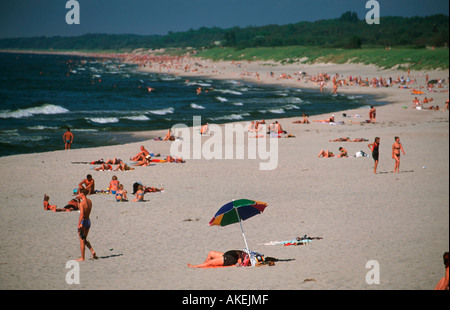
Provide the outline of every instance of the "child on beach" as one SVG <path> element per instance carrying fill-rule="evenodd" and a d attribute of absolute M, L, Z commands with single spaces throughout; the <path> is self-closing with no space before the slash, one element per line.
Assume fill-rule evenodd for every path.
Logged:
<path fill-rule="evenodd" d="M 127 192 L 124 188 L 123 184 L 120 184 L 118 187 L 118 189 L 115 194 L 116 201 L 119 202 L 124 202 L 128 201 L 127 194 Z"/>
<path fill-rule="evenodd" d="M 145 191 L 144 193 L 143 186 L 141 185 L 139 185 L 137 190 L 136 193 L 136 198 L 132 200 L 135 202 L 139 202 L 144 201 L 144 197 Z"/>
<path fill-rule="evenodd" d="M 120 184 L 118 180 L 117 176 L 114 175 L 111 180 L 109 185 L 109 189 L 112 194 L 116 194 L 116 192 L 119 188 L 119 184 Z"/>
<path fill-rule="evenodd" d="M 340 154 L 336 156 L 339 158 L 346 157 L 348 157 L 347 150 L 342 147 L 339 147 Z"/>

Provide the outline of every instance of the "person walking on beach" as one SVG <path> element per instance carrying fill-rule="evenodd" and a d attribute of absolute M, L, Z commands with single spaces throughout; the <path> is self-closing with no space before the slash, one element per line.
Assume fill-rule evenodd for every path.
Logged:
<path fill-rule="evenodd" d="M 404 155 L 406 155 L 402 145 L 400 142 L 400 138 L 399 137 L 395 137 L 395 141 L 392 147 L 392 157 L 395 161 L 394 172 L 399 172 L 400 162 L 400 151 L 402 151 Z"/>
<path fill-rule="evenodd" d="M 63 139 L 65 143 L 65 150 L 69 150 L 71 147 L 72 142 L 73 144 L 73 139 L 74 137 L 72 133 L 71 132 L 69 127 L 67 127 L 67 131 L 63 134 Z"/>
<path fill-rule="evenodd" d="M 80 214 L 77 227 L 78 227 L 78 231 L 80 243 L 81 257 L 77 261 L 85 261 L 85 246 L 91 251 L 92 255 L 92 259 L 96 259 L 98 258 L 95 251 L 90 243 L 87 238 L 91 224 L 90 219 L 90 215 L 92 208 L 92 201 L 86 197 L 88 191 L 85 189 L 80 192 L 77 198 L 81 199 L 79 206 Z"/>
<path fill-rule="evenodd" d="M 376 174 L 378 162 L 379 156 L 379 151 L 380 139 L 381 138 L 377 137 L 373 140 L 375 141 L 367 146 L 372 150 L 372 156 L 374 160 L 374 174 Z"/>

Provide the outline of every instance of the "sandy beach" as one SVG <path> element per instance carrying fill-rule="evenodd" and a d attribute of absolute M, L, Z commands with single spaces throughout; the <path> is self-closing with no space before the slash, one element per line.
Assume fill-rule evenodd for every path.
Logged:
<path fill-rule="evenodd" d="M 278 162 L 275 170 L 259 170 L 260 159 L 186 159 L 186 163 L 160 163 L 126 172 L 94 171 L 92 165 L 80 163 L 117 157 L 125 160 L 138 153 L 141 145 L 150 151 L 170 156 L 171 142 L 155 141 L 154 137 L 164 136 L 167 130 L 139 133 L 144 141 L 114 146 L 65 151 L 62 143 L 60 151 L 0 157 L 2 203 L 0 210 L 2 217 L 0 263 L 0 289 L 53 289 L 57 290 L 102 289 L 187 290 L 398 290 L 432 290 L 445 273 L 441 255 L 449 248 L 449 111 L 443 111 L 448 95 L 448 69 L 425 72 L 410 71 L 413 83 L 381 88 L 342 85 L 337 93 L 370 95 L 389 104 L 377 108 L 377 123 L 367 123 L 369 109 L 335 111 L 335 124 L 312 122 L 330 117 L 326 114 L 310 117 L 311 124 L 294 124 L 301 118 L 277 119 L 288 133 L 296 138 L 278 138 Z M 313 77 L 323 73 L 345 77 L 351 75 L 365 79 L 407 76 L 406 72 L 354 64 L 285 65 L 253 62 L 240 64 L 189 59 L 190 64 L 201 63 L 197 71 L 186 72 L 183 63 L 176 67 L 146 67 L 141 70 L 181 75 L 238 80 L 320 90 L 320 86 L 305 78 L 298 80 L 300 70 Z M 148 186 L 164 187 L 164 192 L 145 194 L 145 202 L 115 202 L 113 194 L 90 195 L 93 205 L 89 238 L 100 259 L 80 262 L 80 284 L 68 284 L 66 262 L 80 258 L 77 224 L 79 213 L 43 211 L 43 194 L 49 195 L 51 203 L 63 208 L 72 197 L 73 190 L 88 174 L 92 174 L 97 190 L 106 190 L 113 175 L 117 176 L 132 200 L 132 183 L 139 181 Z M 250 249 L 281 260 L 275 266 L 207 269 L 190 269 L 187 264 L 202 264 L 209 251 L 224 251 L 246 247 L 238 224 L 222 227 L 210 227 L 208 223 L 220 207 L 231 200 L 242 198 L 260 200 L 269 204 L 264 213 L 242 222 Z M 354 156 L 359 150 L 371 155 L 368 145 L 377 137 L 381 138 L 378 174 L 373 174 L 373 158 Z M 406 154 L 401 156 L 400 173 L 393 173 L 392 144 L 399 135 Z M 266 244 L 275 241 L 289 240 L 305 235 L 324 238 L 306 245 L 290 246 Z M 378 261 L 380 284 L 370 284 L 366 281 L 368 261 Z M 337 154 L 340 146 L 348 150 L 349 158 L 317 158 L 321 148 Z M 443 88 L 426 89 L 425 74 L 431 79 L 444 79 Z M 411 107 L 415 96 L 422 101 L 425 97 L 434 99 L 419 110 Z M 365 138 L 365 142 L 329 142 L 340 137 Z M 326 83 L 324 92 L 332 92 L 333 83 Z M 414 89 L 424 91 L 423 95 L 411 94 Z M 224 141 L 224 146 L 235 145 L 235 141 Z M 212 137 L 199 137 L 205 144 Z M 283 74 L 292 75 L 292 79 L 280 78 Z M 439 111 L 426 109 L 438 105 Z M 191 128 L 191 137 L 199 133 Z"/>

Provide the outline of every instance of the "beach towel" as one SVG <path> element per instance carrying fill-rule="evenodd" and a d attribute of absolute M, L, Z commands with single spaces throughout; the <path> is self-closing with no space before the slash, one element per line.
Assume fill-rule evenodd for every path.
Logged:
<path fill-rule="evenodd" d="M 296 237 L 295 239 L 283 241 L 271 241 L 266 243 L 262 243 L 262 245 L 281 245 L 285 246 L 296 245 L 305 245 L 309 244 L 312 240 L 317 240 L 324 239 L 321 237 L 310 237 L 306 235 L 302 236 L 304 237 Z"/>

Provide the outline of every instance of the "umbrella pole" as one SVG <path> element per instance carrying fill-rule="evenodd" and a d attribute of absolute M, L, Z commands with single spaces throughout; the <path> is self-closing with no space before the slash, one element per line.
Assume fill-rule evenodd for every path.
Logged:
<path fill-rule="evenodd" d="M 240 226 L 244 240 L 246 247 L 248 255 L 250 256 L 250 252 L 249 249 L 245 235 L 241 222 L 241 220 L 239 216 L 239 214 L 237 210 L 238 209 L 235 209 L 237 214 L 237 218 L 238 216 Z M 253 267 L 253 263 L 250 259 L 250 261 Z"/>

